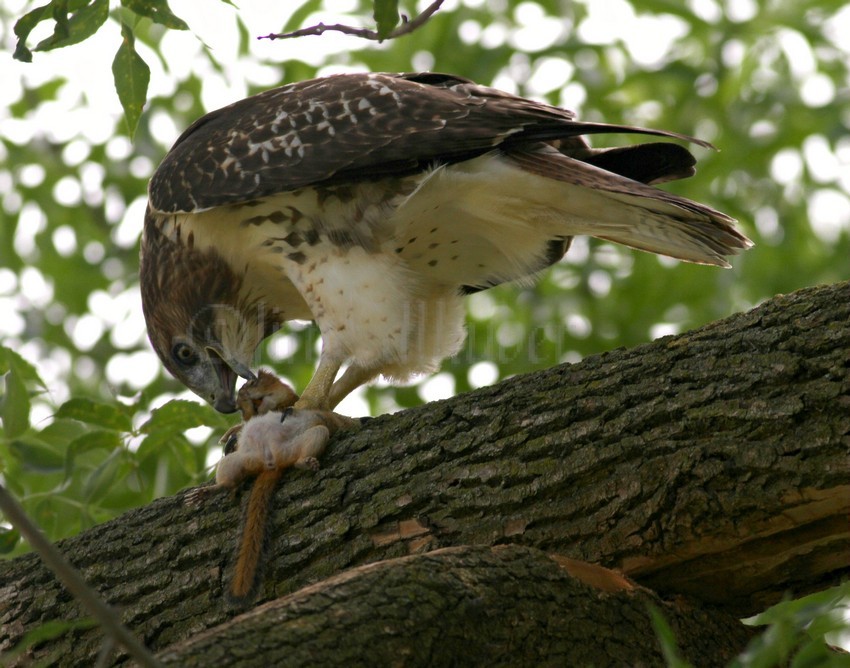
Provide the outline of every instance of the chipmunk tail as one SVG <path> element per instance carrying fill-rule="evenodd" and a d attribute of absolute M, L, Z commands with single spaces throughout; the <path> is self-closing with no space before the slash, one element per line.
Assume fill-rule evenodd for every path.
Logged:
<path fill-rule="evenodd" d="M 272 498 L 282 474 L 282 470 L 268 470 L 257 476 L 251 490 L 246 511 L 242 539 L 230 588 L 227 597 L 230 605 L 242 605 L 251 601 L 255 597 L 260 566 L 267 530 L 267 522 Z"/>

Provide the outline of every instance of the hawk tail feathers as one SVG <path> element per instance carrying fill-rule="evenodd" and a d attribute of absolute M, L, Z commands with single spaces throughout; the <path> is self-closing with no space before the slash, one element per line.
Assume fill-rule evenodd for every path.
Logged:
<path fill-rule="evenodd" d="M 632 147 L 620 153 L 602 152 L 578 159 L 565 155 L 550 147 L 538 147 L 534 150 L 514 150 L 506 154 L 510 162 L 526 171 L 561 183 L 562 194 L 556 207 L 569 222 L 568 234 L 584 234 L 626 245 L 637 249 L 673 257 L 684 261 L 728 267 L 725 256 L 733 255 L 752 246 L 752 242 L 735 229 L 733 218 L 710 207 L 658 189 L 619 172 L 645 176 L 650 183 L 677 178 L 673 175 L 687 169 L 688 161 L 681 156 L 669 162 L 669 167 L 632 165 L 629 159 L 646 155 L 657 150 Z M 602 167 L 620 168 L 616 173 Z"/>

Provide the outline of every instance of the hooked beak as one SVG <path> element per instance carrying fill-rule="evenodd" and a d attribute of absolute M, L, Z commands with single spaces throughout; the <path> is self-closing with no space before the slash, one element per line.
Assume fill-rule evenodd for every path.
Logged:
<path fill-rule="evenodd" d="M 256 376 L 247 366 L 235 360 L 226 360 L 218 349 L 210 347 L 206 349 L 210 354 L 210 358 L 215 363 L 218 380 L 218 386 L 211 402 L 214 408 L 221 413 L 234 413 L 237 409 L 235 399 L 235 384 L 237 375 L 247 380 L 255 380 Z"/>

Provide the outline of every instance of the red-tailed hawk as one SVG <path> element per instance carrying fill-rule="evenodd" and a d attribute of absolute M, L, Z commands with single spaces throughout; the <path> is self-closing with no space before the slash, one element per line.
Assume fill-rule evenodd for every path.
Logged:
<path fill-rule="evenodd" d="M 286 85 L 240 101 L 196 120 L 178 139 L 151 179 L 141 252 L 141 292 L 151 343 L 170 373 L 222 412 L 233 412 L 236 375 L 252 379 L 251 361 L 257 345 L 289 319 L 315 320 L 324 342 L 317 369 L 298 406 L 331 409 L 353 389 L 380 374 L 395 380 L 434 370 L 442 360 L 458 351 L 464 339 L 464 294 L 531 276 L 562 258 L 574 235 L 588 235 L 692 262 L 728 266 L 725 257 L 751 245 L 724 213 L 654 188 L 650 184 L 693 175 L 694 157 L 678 144 L 656 143 L 591 150 L 581 135 L 605 133 L 641 133 L 707 144 L 676 133 L 577 121 L 573 112 L 517 97 L 455 76 L 434 73 L 338 75 Z"/>

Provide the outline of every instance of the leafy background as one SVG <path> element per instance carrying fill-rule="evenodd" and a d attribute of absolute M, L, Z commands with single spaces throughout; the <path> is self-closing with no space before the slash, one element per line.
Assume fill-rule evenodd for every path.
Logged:
<path fill-rule="evenodd" d="M 372 2 L 349 0 L 221 4 L 150 0 L 54 0 L 40 7 L 20 0 L 0 1 L 2 45 L 0 124 L 0 401 L 0 477 L 51 537 L 60 538 L 206 478 L 217 453 L 216 438 L 233 421 L 200 404 L 162 371 L 145 338 L 138 295 L 137 252 L 147 179 L 181 129 L 207 110 L 275 85 L 338 71 L 431 69 L 450 72 L 575 109 L 585 119 L 659 127 L 700 136 L 722 149 L 718 153 L 695 148 L 701 164 L 696 178 L 668 185 L 673 192 L 708 203 L 740 219 L 743 230 L 758 244 L 726 271 L 677 263 L 601 243 L 578 240 L 569 256 L 535 285 L 502 287 L 471 297 L 468 346 L 434 378 L 406 388 L 371 387 L 343 407 L 350 413 L 385 412 L 465 390 L 509 376 L 694 327 L 748 307 L 778 293 L 850 277 L 850 46 L 850 5 L 832 0 L 692 0 L 688 2 L 605 0 L 456 0 L 447 2 L 424 28 L 407 37 L 378 44 L 336 34 L 272 42 L 255 37 L 325 21 L 374 27 Z M 257 363 L 276 366 L 297 388 L 306 385 L 316 359 L 317 331 L 298 322 L 266 347 Z M 394 2 L 380 0 L 375 15 L 386 33 L 398 17 Z M 84 47 L 93 57 L 71 73 L 53 64 Z M 0 548 L 14 555 L 23 549 L 14 532 L 0 525 Z M 428 4 L 401 3 L 399 11 L 411 17 Z M 115 79 L 106 92 L 91 83 Z"/>

